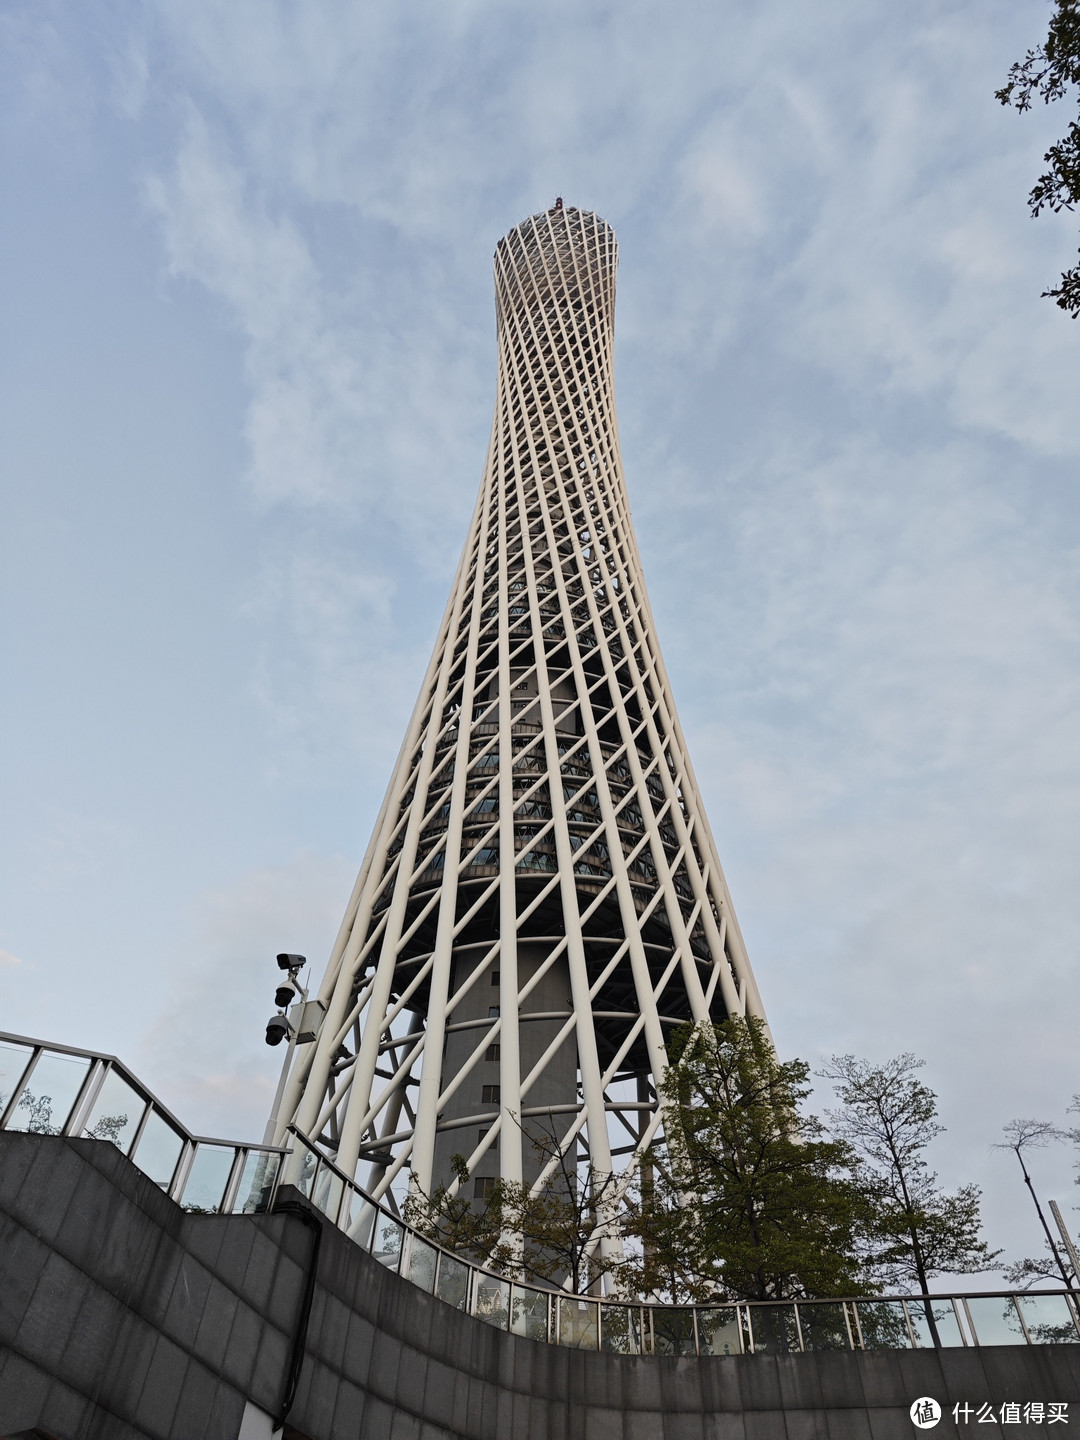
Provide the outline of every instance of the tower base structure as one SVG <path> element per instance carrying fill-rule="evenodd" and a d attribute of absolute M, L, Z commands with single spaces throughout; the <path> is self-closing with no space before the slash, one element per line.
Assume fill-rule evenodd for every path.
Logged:
<path fill-rule="evenodd" d="M 839 1350 L 725 1355 L 623 1355 L 535 1341 L 461 1312 L 367 1254 L 298 1193 L 279 1190 L 272 1213 L 225 1215 L 187 1213 L 108 1141 L 0 1132 L 0 1438 L 26 1440 L 267 1440 L 276 1433 L 288 1440 L 579 1440 L 708 1440 L 786 1440 L 793 1436 L 911 1437 L 913 1402 L 930 1397 L 942 1410 L 939 1434 L 962 1433 L 988 1405 L 998 1421 L 1006 1406 L 1056 1406 L 1075 1420 L 1080 1404 L 1080 1345 L 1024 1343 L 904 1350 Z"/>

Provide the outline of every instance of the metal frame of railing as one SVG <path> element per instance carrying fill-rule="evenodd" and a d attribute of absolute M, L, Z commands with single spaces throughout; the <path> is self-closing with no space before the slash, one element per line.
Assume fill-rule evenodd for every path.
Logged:
<path fill-rule="evenodd" d="M 270 1208 L 285 1149 L 193 1135 L 117 1057 L 0 1031 L 0 1065 L 10 1064 L 11 1089 L 0 1088 L 0 1129 L 83 1138 L 109 1139 L 170 1197 L 191 1211 L 211 1213 L 252 1213 Z"/>
<path fill-rule="evenodd" d="M 570 1294 L 509 1278 L 463 1259 L 419 1233 L 348 1178 L 302 1134 L 290 1130 L 293 1143 L 307 1153 L 294 1183 L 310 1202 L 380 1262 L 429 1293 L 498 1328 L 550 1343 L 623 1354 L 692 1355 L 801 1352 L 824 1349 L 927 1348 L 995 1344 L 1080 1343 L 1080 1292 L 1062 1290 L 1030 1292 L 973 1292 L 950 1295 L 851 1297 L 814 1301 L 742 1301 L 678 1306 Z"/>
<path fill-rule="evenodd" d="M 282 1158 L 296 1149 L 305 1152 L 292 1183 L 320 1212 L 388 1269 L 459 1310 L 503 1330 L 546 1343 L 631 1355 L 709 1355 L 800 1352 L 824 1349 L 900 1349 L 1007 1344 L 1080 1343 L 1080 1292 L 1067 1290 L 844 1298 L 815 1301 L 743 1301 L 679 1306 L 576 1295 L 512 1279 L 462 1258 L 417 1232 L 384 1204 L 378 1203 L 300 1133 L 291 1129 L 288 1148 L 195 1136 L 116 1057 L 0 1032 L 0 1087 L 6 1063 L 13 1066 L 11 1091 L 0 1090 L 0 1129 L 109 1140 L 183 1208 L 196 1213 L 247 1214 L 270 1211 L 282 1182 Z"/>

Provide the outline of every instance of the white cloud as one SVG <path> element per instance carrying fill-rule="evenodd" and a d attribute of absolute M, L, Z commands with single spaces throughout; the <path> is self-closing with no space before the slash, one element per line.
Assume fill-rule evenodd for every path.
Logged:
<path fill-rule="evenodd" d="M 0 966 L 5 966 L 10 967 L 19 966 L 23 964 L 22 960 L 7 950 L 0 948 Z"/>

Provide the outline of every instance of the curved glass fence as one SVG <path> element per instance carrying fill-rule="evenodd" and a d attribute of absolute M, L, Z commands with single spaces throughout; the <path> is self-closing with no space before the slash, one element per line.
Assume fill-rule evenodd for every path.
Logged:
<path fill-rule="evenodd" d="M 438 1299 L 501 1330 L 546 1343 L 626 1355 L 674 1356 L 1062 1343 L 1080 1343 L 1080 1293 L 1073 1291 L 1010 1292 L 928 1296 L 674 1306 L 575 1296 L 511 1280 L 462 1259 L 410 1229 L 386 1207 L 374 1201 L 295 1131 L 288 1149 L 194 1136 L 114 1057 L 0 1033 L 0 1129 L 104 1140 L 113 1144 L 171 1198 L 191 1213 L 248 1214 L 269 1211 L 282 1178 L 284 1156 L 301 1150 L 295 1187 L 378 1262 Z"/>
<path fill-rule="evenodd" d="M 0 1129 L 107 1141 L 113 1144 L 169 1196 L 187 1210 L 196 1213 L 255 1213 L 269 1209 L 285 1152 L 279 1149 L 193 1136 L 116 1057 L 46 1043 L 0 1032 Z"/>
<path fill-rule="evenodd" d="M 861 1349 L 907 1349 L 1012 1344 L 1080 1343 L 1080 1293 L 1067 1291 L 848 1299 L 775 1303 L 754 1301 L 709 1305 L 672 1306 L 580 1297 L 510 1280 L 467 1262 L 413 1231 L 387 1209 L 374 1201 L 295 1132 L 292 1141 L 305 1152 L 295 1183 L 302 1194 L 382 1264 L 443 1301 L 502 1330 L 549 1343 L 629 1355 L 727 1355 Z"/>

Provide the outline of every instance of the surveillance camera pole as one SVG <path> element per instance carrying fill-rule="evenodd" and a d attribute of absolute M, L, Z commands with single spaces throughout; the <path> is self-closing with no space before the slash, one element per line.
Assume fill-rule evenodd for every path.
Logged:
<path fill-rule="evenodd" d="M 270 1115 L 264 1132 L 263 1145 L 269 1145 L 273 1143 L 280 1109 L 300 1027 L 289 1021 L 289 1038 Z M 308 990 L 300 983 L 299 978 L 290 971 L 290 977 L 297 988 L 303 1005 L 308 1001 Z"/>

